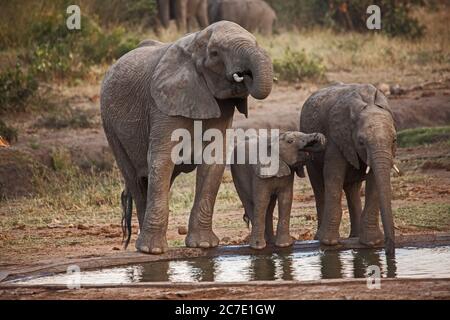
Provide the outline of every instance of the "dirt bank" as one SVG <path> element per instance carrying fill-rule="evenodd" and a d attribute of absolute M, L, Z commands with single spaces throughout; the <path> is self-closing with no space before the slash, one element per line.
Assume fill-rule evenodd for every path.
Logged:
<path fill-rule="evenodd" d="M 328 280 L 320 282 L 300 283 L 293 282 L 281 283 L 248 283 L 233 285 L 177 285 L 162 287 L 157 287 L 150 285 L 120 286 L 104 288 L 82 288 L 77 290 L 46 288 L 32 288 L 0 289 L 0 299 L 80 299 L 84 300 L 103 299 L 124 299 L 128 300 L 147 299 L 171 299 L 175 300 L 190 299 L 222 299 L 226 300 L 269 299 L 297 300 L 314 299 L 338 299 L 343 300 L 380 299 L 384 300 L 407 299 L 437 299 L 446 300 L 450 299 L 450 279 L 385 279 L 381 281 L 381 289 L 369 290 L 365 279 L 362 280 Z"/>

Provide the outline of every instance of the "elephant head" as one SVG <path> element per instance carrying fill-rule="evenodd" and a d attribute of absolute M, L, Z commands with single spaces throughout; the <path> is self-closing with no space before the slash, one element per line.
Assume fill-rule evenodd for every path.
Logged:
<path fill-rule="evenodd" d="M 296 131 L 288 131 L 273 139 L 279 139 L 279 169 L 275 175 L 264 175 L 261 169 L 264 166 L 257 166 L 257 174 L 259 177 L 266 178 L 275 176 L 280 177 L 286 176 L 291 174 L 294 169 L 299 177 L 304 177 L 303 167 L 310 158 L 310 153 L 319 152 L 323 151 L 325 149 L 326 139 L 324 135 L 320 133 L 307 134 Z"/>
<path fill-rule="evenodd" d="M 344 95 L 333 107 L 329 115 L 329 137 L 339 148 L 346 159 L 354 168 L 362 170 L 367 169 L 366 174 L 370 171 L 374 176 L 380 200 L 380 208 L 385 237 L 386 254 L 394 253 L 394 229 L 391 202 L 391 193 L 390 174 L 396 149 L 396 133 L 393 116 L 385 96 L 372 85 L 363 86 L 359 91 L 353 90 Z"/>
<path fill-rule="evenodd" d="M 265 50 L 258 46 L 255 37 L 237 24 L 225 20 L 211 25 L 203 30 L 185 37 L 170 45 L 160 60 L 153 73 L 151 84 L 151 94 L 158 108 L 163 112 L 172 116 L 181 116 L 194 119 L 201 119 L 218 118 L 222 114 L 219 105 L 219 100 L 227 100 L 237 107 L 239 111 L 247 115 L 247 98 L 249 94 L 257 99 L 265 99 L 271 91 L 273 80 L 273 68 L 271 60 Z"/>

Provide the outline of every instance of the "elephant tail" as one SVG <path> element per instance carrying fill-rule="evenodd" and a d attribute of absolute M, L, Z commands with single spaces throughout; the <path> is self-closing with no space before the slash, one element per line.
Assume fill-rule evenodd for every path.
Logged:
<path fill-rule="evenodd" d="M 247 212 L 246 210 L 243 216 L 243 221 L 246 223 L 247 227 L 248 229 L 249 227 L 250 221 L 249 214 L 248 216 Z"/>
<path fill-rule="evenodd" d="M 121 224 L 123 235 L 123 239 L 122 239 L 124 247 L 125 250 L 129 244 L 131 238 L 132 228 L 131 222 L 132 218 L 132 196 L 128 189 L 126 188 L 122 191 L 121 196 L 121 203 L 123 212 L 122 217 Z"/>

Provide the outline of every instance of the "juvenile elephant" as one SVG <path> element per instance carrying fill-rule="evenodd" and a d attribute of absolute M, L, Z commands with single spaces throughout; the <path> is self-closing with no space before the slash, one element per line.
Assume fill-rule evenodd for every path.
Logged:
<path fill-rule="evenodd" d="M 272 34 L 274 23 L 277 17 L 275 12 L 267 3 L 262 0 L 208 0 L 208 8 L 209 18 L 211 22 L 216 22 L 222 20 L 226 20 L 236 22 L 250 32 L 258 32 L 264 35 L 268 36 Z"/>
<path fill-rule="evenodd" d="M 368 84 L 339 84 L 318 91 L 308 98 L 303 107 L 300 120 L 300 130 L 307 133 L 320 132 L 326 136 L 328 141 L 326 149 L 306 165 L 315 196 L 319 223 L 317 237 L 323 244 L 332 245 L 338 244 L 340 223 L 342 214 L 341 203 L 342 188 L 346 195 L 351 222 L 351 237 L 359 237 L 359 241 L 365 245 L 372 246 L 381 242 L 384 237 L 379 227 L 379 212 L 380 208 L 383 225 L 386 254 L 395 254 L 394 226 L 391 205 L 391 192 L 390 175 L 396 148 L 396 132 L 392 113 L 385 96 L 373 86 Z M 360 192 L 362 180 L 366 180 L 365 205 L 362 211 Z"/>
<path fill-rule="evenodd" d="M 188 35 L 173 43 L 162 44 L 149 41 L 120 58 L 108 71 L 103 82 L 101 92 L 101 115 L 106 136 L 125 181 L 126 191 L 122 199 L 125 208 L 129 208 L 128 192 L 134 200 L 136 205 L 140 231 L 135 247 L 142 252 L 158 254 L 167 250 L 166 234 L 169 210 L 169 190 L 173 181 L 180 173 L 193 171 L 197 166 L 197 178 L 195 198 L 190 217 L 186 245 L 190 247 L 213 247 L 218 245 L 218 239 L 212 229 L 212 216 L 216 197 L 225 165 L 221 163 L 195 165 L 194 161 L 175 164 L 171 156 L 172 148 L 180 143 L 170 138 L 175 129 L 186 129 L 191 135 L 191 145 L 194 145 L 194 120 L 201 121 L 202 133 L 209 129 L 221 131 L 225 145 L 225 132 L 231 125 L 235 107 L 242 113 L 247 114 L 247 98 L 249 94 L 258 99 L 265 99 L 271 91 L 273 79 L 273 69 L 270 57 L 257 43 L 253 36 L 234 22 L 218 22 L 201 31 Z M 195 136 L 195 142 L 204 148 L 201 137 Z"/>
<path fill-rule="evenodd" d="M 288 131 L 268 141 L 267 145 L 269 152 L 273 152 L 273 139 L 278 139 L 279 145 L 279 162 L 278 171 L 267 174 L 264 170 L 268 168 L 259 162 L 252 164 L 246 159 L 245 164 L 231 164 L 231 170 L 234 183 L 245 210 L 244 219 L 248 224 L 249 220 L 252 226 L 250 242 L 250 246 L 255 249 L 261 249 L 266 246 L 266 242 L 273 243 L 277 246 L 284 247 L 291 245 L 292 240 L 289 229 L 293 192 L 294 170 L 298 176 L 304 177 L 303 168 L 309 156 L 309 152 L 316 152 L 323 151 L 325 144 L 325 137 L 319 133 L 309 134 L 293 131 Z M 245 154 L 248 158 L 250 150 L 255 150 L 259 143 L 259 137 L 245 140 Z M 275 240 L 273 226 L 273 210 L 278 199 L 279 217 Z M 239 150 L 239 145 L 235 147 L 235 155 Z"/>

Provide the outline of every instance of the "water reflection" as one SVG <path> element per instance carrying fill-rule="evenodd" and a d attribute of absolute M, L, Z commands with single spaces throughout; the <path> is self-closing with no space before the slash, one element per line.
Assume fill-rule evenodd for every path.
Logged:
<path fill-rule="evenodd" d="M 224 256 L 212 258 L 199 258 L 187 260 L 181 260 L 163 261 L 101 270 L 81 272 L 81 284 L 105 284 L 143 282 L 159 282 L 163 281 L 178 282 L 199 282 L 203 281 L 232 282 L 272 280 L 297 280 L 301 281 L 340 278 L 365 278 L 370 265 L 380 267 L 382 277 L 392 278 L 397 277 L 450 277 L 450 246 L 430 248 L 398 248 L 395 258 L 387 259 L 383 250 L 360 249 L 362 250 L 296 252 L 289 250 L 268 255 L 244 255 Z M 71 280 L 70 276 L 65 274 L 56 275 L 19 281 L 23 283 L 36 284 L 64 284 Z"/>

